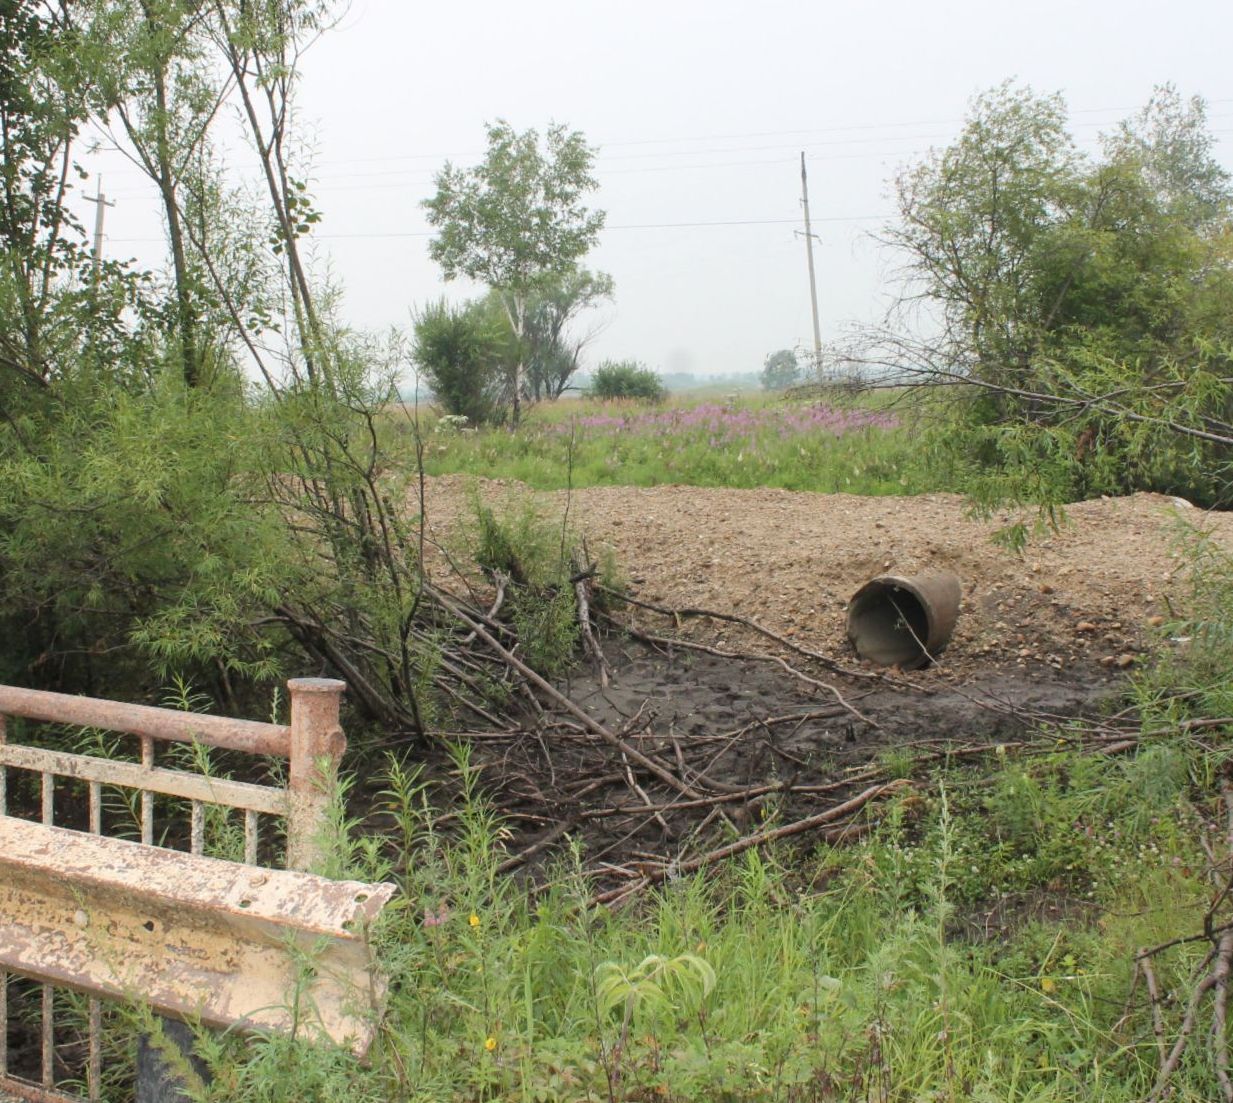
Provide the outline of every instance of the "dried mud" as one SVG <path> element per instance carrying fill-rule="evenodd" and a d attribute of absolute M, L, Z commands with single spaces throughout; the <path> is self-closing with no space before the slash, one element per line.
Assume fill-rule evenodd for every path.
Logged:
<path fill-rule="evenodd" d="M 948 680 L 1046 668 L 1063 671 L 1140 656 L 1151 639 L 1153 622 L 1185 603 L 1188 563 L 1183 544 L 1188 531 L 1202 531 L 1223 548 L 1233 549 L 1233 514 L 1205 513 L 1176 498 L 1149 493 L 1068 505 L 1058 530 L 1037 532 L 1021 554 L 995 543 L 994 533 L 1019 520 L 1033 525 L 1035 515 L 1004 512 L 987 519 L 974 518 L 961 496 L 866 497 L 757 489 L 599 487 L 567 492 L 532 492 L 521 483 L 444 477 L 427 480 L 424 504 L 429 535 L 448 546 L 464 527 L 472 489 L 497 509 L 531 500 L 546 517 L 561 518 L 587 538 L 593 554 L 607 547 L 638 598 L 671 606 L 697 606 L 743 614 L 809 647 L 837 656 L 848 654 L 844 616 L 847 600 L 863 582 L 879 573 L 954 570 L 964 585 L 962 611 L 952 644 L 931 679 Z M 741 629 L 692 622 L 683 631 L 707 642 L 753 642 Z"/>

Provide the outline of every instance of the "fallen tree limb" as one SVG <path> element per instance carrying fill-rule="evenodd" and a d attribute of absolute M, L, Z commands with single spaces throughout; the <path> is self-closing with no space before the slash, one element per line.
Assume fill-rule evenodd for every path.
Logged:
<path fill-rule="evenodd" d="M 1225 854 L 1218 858 L 1212 847 L 1204 842 L 1211 864 L 1208 875 L 1217 891 L 1204 916 L 1202 935 L 1189 938 L 1177 938 L 1137 953 L 1131 992 L 1140 974 L 1144 978 L 1151 1004 L 1152 1024 L 1160 1059 L 1156 1079 L 1145 1103 L 1158 1103 L 1173 1093 L 1173 1080 L 1197 1028 L 1205 997 L 1211 993 L 1211 1011 L 1209 1046 L 1221 1098 L 1226 1103 L 1233 1103 L 1233 1078 L 1230 1067 L 1227 1037 L 1227 1020 L 1230 985 L 1233 974 L 1233 923 L 1215 924 L 1216 911 L 1228 900 L 1233 881 L 1227 869 L 1233 862 L 1233 784 L 1226 780 L 1222 786 L 1221 795 L 1225 810 Z M 1169 948 L 1188 941 L 1210 941 L 1211 947 L 1198 968 L 1198 978 L 1186 1004 L 1185 1010 L 1172 1045 L 1168 1046 L 1163 1022 L 1159 989 L 1152 964 L 1152 958 Z"/>
<path fill-rule="evenodd" d="M 791 823 L 753 833 L 724 846 L 688 860 L 669 863 L 659 869 L 644 874 L 639 889 L 662 882 L 670 877 L 684 876 L 745 851 L 828 825 L 852 815 L 873 800 L 911 786 L 911 782 L 898 780 L 869 787 L 855 796 L 824 811 Z M 628 894 L 628 887 L 596 896 L 596 903 L 611 903 Z"/>
<path fill-rule="evenodd" d="M 601 688 L 606 689 L 609 685 L 611 674 L 607 661 L 592 629 L 590 603 L 590 584 L 598 569 L 593 565 L 583 570 L 576 558 L 570 561 L 575 573 L 570 580 L 574 588 L 577 607 L 577 617 L 581 635 L 585 648 L 591 656 L 597 667 L 599 673 Z"/>

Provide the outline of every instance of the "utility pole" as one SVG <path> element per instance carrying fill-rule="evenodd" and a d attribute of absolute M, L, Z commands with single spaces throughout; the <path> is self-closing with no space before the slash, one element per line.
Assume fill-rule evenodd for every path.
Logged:
<path fill-rule="evenodd" d="M 801 169 L 802 203 L 804 215 L 804 235 L 806 243 L 811 300 L 812 318 L 814 341 L 814 370 L 819 373 L 821 365 L 821 342 L 813 248 L 813 235 L 811 229 L 805 155 L 803 150 L 801 156 Z"/>
<path fill-rule="evenodd" d="M 92 273 L 93 283 L 97 285 L 101 263 L 105 207 L 115 207 L 115 201 L 108 201 L 102 189 L 102 176 L 98 180 L 98 194 L 94 197 L 85 196 L 86 200 L 97 204 L 94 228 L 93 251 L 93 266 Z"/>

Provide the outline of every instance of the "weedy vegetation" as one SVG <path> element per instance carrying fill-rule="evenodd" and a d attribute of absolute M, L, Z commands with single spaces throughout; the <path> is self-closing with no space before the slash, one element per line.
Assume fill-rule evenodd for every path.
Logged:
<path fill-rule="evenodd" d="M 1213 155 L 1202 104 L 1164 88 L 1090 160 L 1074 152 L 1061 100 L 1007 85 L 978 99 L 959 140 L 900 178 L 897 243 L 945 330 L 932 344 L 896 331 L 867 335 L 841 358 L 873 369 L 856 395 L 803 376 L 790 349 L 768 356 L 759 398 L 665 400 L 654 373 L 629 360 L 599 368 L 590 398 L 568 399 L 587 351 L 571 322 L 615 293 L 611 278 L 581 266 L 604 221 L 589 207 L 595 150 L 566 127 L 520 133 L 494 122 L 480 167 L 444 167 L 428 209 L 442 275 L 479 280 L 487 294 L 467 306 L 421 306 L 411 335 L 378 340 L 351 330 L 307 243 L 320 219 L 294 128 L 299 57 L 336 15 L 329 2 L 59 3 L 13 0 L 0 32 L 0 546 L 0 681 L 150 702 L 169 684 L 175 706 L 260 716 L 287 674 L 332 673 L 348 681 L 354 770 L 337 795 L 328 874 L 393 880 L 401 891 L 372 936 L 391 994 L 368 1062 L 314 1040 L 196 1031 L 189 1096 L 202 1101 L 832 1101 L 1233 1101 L 1227 1014 L 1233 962 L 1233 567 L 1220 547 L 1186 535 L 1196 592 L 1161 631 L 1180 641 L 1138 672 L 1119 716 L 1049 729 L 963 759 L 891 748 L 868 768 L 889 785 L 843 843 L 761 845 L 607 900 L 582 844 L 564 842 L 543 877 L 509 873 L 508 829 L 458 733 L 480 722 L 497 731 L 534 684 L 543 696 L 586 650 L 603 666 L 586 611 L 620 599 L 619 579 L 561 524 L 474 501 L 465 565 L 430 578 L 422 480 L 448 472 L 519 480 L 534 488 L 678 484 L 872 494 L 963 493 L 984 510 L 1012 500 L 1055 510 L 1084 495 L 1154 489 L 1217 506 L 1230 502 L 1233 188 Z M 78 136 L 101 126 L 144 172 L 168 233 L 163 272 L 93 257 L 71 195 Z M 611 732 L 578 707 L 557 734 L 611 750 L 635 793 L 640 769 L 689 800 L 689 782 L 638 751 L 636 724 Z M 128 1100 L 136 1036 L 171 1050 L 140 1003 L 106 1015 L 106 1099 Z M 204 834 L 211 853 L 234 859 L 242 841 L 227 817 L 210 813 Z M 436 410 L 398 402 L 409 365 L 434 387 Z M 57 747 L 118 754 L 99 733 L 47 732 Z M 264 190 L 231 187 L 218 149 L 224 146 Z M 16 986 L 14 1025 L 36 1021 L 37 991 Z M 784 811 L 770 793 L 753 811 L 770 834 Z M 111 798 L 105 813 L 120 831 L 136 810 Z M 347 789 L 372 780 L 362 820 Z M 56 1007 L 80 1021 L 85 1003 L 66 995 Z M 242 120 L 221 142 L 218 118 Z"/>

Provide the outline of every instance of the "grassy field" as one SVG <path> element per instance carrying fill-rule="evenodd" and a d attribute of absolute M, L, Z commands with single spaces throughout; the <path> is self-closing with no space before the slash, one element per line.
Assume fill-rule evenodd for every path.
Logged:
<path fill-rule="evenodd" d="M 657 407 L 631 402 L 562 401 L 535 406 L 519 431 L 503 428 L 462 431 L 429 415 L 421 421 L 425 440 L 425 471 L 430 474 L 460 473 L 521 480 L 538 489 L 608 485 L 768 486 L 796 490 L 869 494 L 912 494 L 941 488 L 917 455 L 917 416 L 877 398 L 796 401 L 746 394 L 729 400 L 683 395 Z"/>

